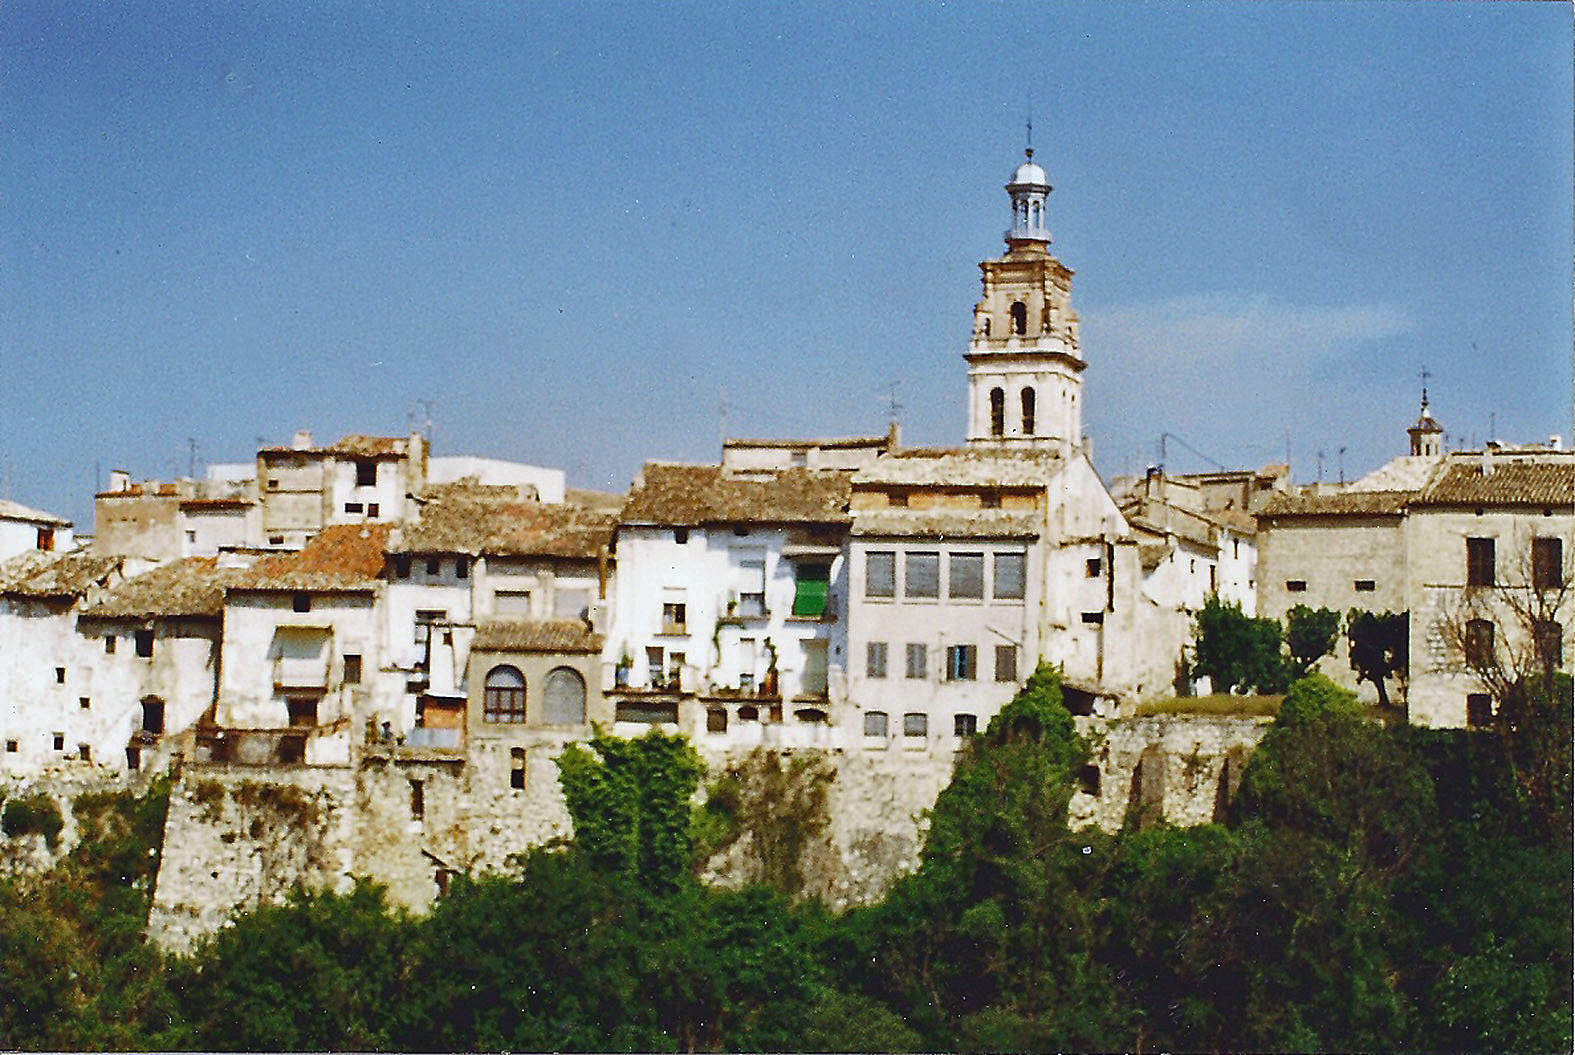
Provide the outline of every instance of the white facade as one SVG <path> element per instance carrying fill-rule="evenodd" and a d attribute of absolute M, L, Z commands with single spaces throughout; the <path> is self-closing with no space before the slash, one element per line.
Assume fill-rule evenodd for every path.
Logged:
<path fill-rule="evenodd" d="M 74 542 L 71 521 L 8 501 L 0 500 L 0 560 L 19 554 L 32 551 L 49 552 L 69 552 L 73 547 Z"/>
<path fill-rule="evenodd" d="M 451 483 L 470 478 L 483 485 L 497 486 L 508 485 L 534 487 L 538 501 L 548 503 L 563 503 L 566 491 L 566 476 L 562 470 L 494 459 L 470 456 L 445 456 L 428 458 L 427 482 L 434 485 Z"/>

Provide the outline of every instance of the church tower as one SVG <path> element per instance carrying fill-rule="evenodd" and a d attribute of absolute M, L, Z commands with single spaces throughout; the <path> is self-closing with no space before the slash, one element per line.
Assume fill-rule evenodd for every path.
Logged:
<path fill-rule="evenodd" d="M 1071 271 L 1049 254 L 1050 233 L 1046 227 L 1045 206 L 1051 187 L 1031 148 L 1006 187 L 1012 203 L 1012 226 L 1005 234 L 1006 254 L 981 263 L 983 295 L 975 307 L 973 333 L 965 358 L 969 366 L 969 399 L 968 444 L 989 446 L 1070 447 L 1081 444 L 1081 374 L 1086 365 L 1079 352 L 1078 319 L 1070 304 Z"/>
<path fill-rule="evenodd" d="M 1442 452 L 1442 439 L 1443 431 L 1431 414 L 1425 385 L 1422 390 L 1420 415 L 1417 423 L 1407 430 L 1410 441 L 1410 455 L 1415 456 L 1439 456 Z"/>

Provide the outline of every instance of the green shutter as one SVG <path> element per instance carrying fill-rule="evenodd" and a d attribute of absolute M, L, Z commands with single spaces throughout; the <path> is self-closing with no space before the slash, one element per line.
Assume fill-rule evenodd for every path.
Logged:
<path fill-rule="evenodd" d="M 796 572 L 796 588 L 792 611 L 793 616 L 818 617 L 823 616 L 827 603 L 829 583 L 829 565 L 800 565 Z"/>

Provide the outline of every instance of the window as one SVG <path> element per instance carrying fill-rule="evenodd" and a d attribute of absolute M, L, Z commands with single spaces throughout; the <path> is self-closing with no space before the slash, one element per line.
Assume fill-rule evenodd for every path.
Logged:
<path fill-rule="evenodd" d="M 665 602 L 662 609 L 662 634 L 682 635 L 686 633 L 686 604 L 682 602 Z"/>
<path fill-rule="evenodd" d="M 110 634 L 105 636 L 104 643 L 104 650 L 106 654 L 112 655 L 116 653 L 117 641 L 115 634 Z"/>
<path fill-rule="evenodd" d="M 135 653 L 139 658 L 150 658 L 153 653 L 153 631 L 148 629 L 141 629 L 134 632 Z"/>
<path fill-rule="evenodd" d="M 412 819 L 420 819 L 424 817 L 424 781 L 413 779 L 409 781 L 410 787 L 410 814 Z"/>
<path fill-rule="evenodd" d="M 91 701 L 90 697 L 82 696 L 84 697 L 79 697 L 79 709 L 88 710 L 91 708 Z"/>
<path fill-rule="evenodd" d="M 1004 407 L 1005 401 L 1004 392 L 1001 388 L 997 387 L 991 390 L 989 395 L 990 411 L 990 434 L 994 437 L 1000 437 L 1004 435 Z"/>
<path fill-rule="evenodd" d="M 436 576 L 440 574 L 441 568 L 441 560 L 438 558 L 428 558 L 425 563 L 425 571 L 428 576 Z"/>
<path fill-rule="evenodd" d="M 343 659 L 343 683 L 348 684 L 359 684 L 362 677 L 362 656 L 358 654 L 344 654 Z"/>
<path fill-rule="evenodd" d="M 896 491 L 888 493 L 887 500 L 888 507 L 893 508 L 907 508 L 909 504 L 909 497 L 907 492 Z"/>
<path fill-rule="evenodd" d="M 7 753 L 17 753 L 19 749 L 19 742 L 14 739 L 8 739 L 5 743 L 5 749 Z"/>
<path fill-rule="evenodd" d="M 1085 559 L 1085 578 L 1097 578 L 1100 576 L 1102 567 L 1102 559 L 1097 557 Z"/>
<path fill-rule="evenodd" d="M 501 617 L 529 617 L 531 613 L 531 592 L 521 590 L 499 590 L 494 591 L 493 600 L 493 615 Z"/>
<path fill-rule="evenodd" d="M 392 558 L 394 578 L 404 579 L 409 577 L 411 569 L 411 559 L 409 555 L 405 554 L 398 554 Z"/>
<path fill-rule="evenodd" d="M 379 503 L 369 503 L 367 506 L 367 515 L 372 518 L 378 518 L 380 511 Z"/>
<path fill-rule="evenodd" d="M 972 680 L 976 677 L 977 647 L 973 645 L 953 645 L 947 647 L 947 681 Z"/>
<path fill-rule="evenodd" d="M 1465 658 L 1468 666 L 1477 669 L 1484 668 L 1492 665 L 1494 648 L 1494 626 L 1489 620 L 1474 619 L 1467 622 L 1465 628 Z"/>
<path fill-rule="evenodd" d="M 868 642 L 866 648 L 866 676 L 872 679 L 882 679 L 887 677 L 888 657 L 888 644 L 884 642 Z"/>
<path fill-rule="evenodd" d="M 1078 781 L 1080 789 L 1086 794 L 1093 797 L 1099 797 L 1101 788 L 1101 773 L 1097 764 L 1089 764 L 1080 768 Z"/>
<path fill-rule="evenodd" d="M 282 546 L 284 543 L 284 535 L 270 535 L 268 539 L 269 545 L 276 546 Z"/>
<path fill-rule="evenodd" d="M 872 551 L 866 553 L 865 582 L 865 593 L 867 597 L 892 598 L 895 594 L 895 553 L 888 551 Z"/>
<path fill-rule="evenodd" d="M 689 540 L 689 528 L 678 528 L 674 529 L 674 540 L 678 545 L 687 544 Z"/>
<path fill-rule="evenodd" d="M 999 492 L 995 491 L 986 491 L 979 494 L 980 507 L 986 509 L 999 509 L 1001 506 L 1001 496 Z"/>
<path fill-rule="evenodd" d="M 1354 581 L 1354 588 L 1356 592 L 1374 592 L 1376 588 L 1375 580 L 1367 579 L 1360 579 Z"/>
<path fill-rule="evenodd" d="M 954 735 L 959 738 L 965 738 L 977 734 L 977 717 L 972 714 L 956 714 L 954 718 Z"/>
<path fill-rule="evenodd" d="M 791 614 L 795 616 L 820 618 L 824 616 L 828 599 L 830 565 L 824 564 L 800 564 L 795 569 L 795 595 Z"/>
<path fill-rule="evenodd" d="M 869 711 L 864 714 L 864 736 L 869 737 L 886 738 L 888 730 L 888 716 L 886 712 L 878 711 Z"/>
<path fill-rule="evenodd" d="M 1102 625 L 1104 618 L 1104 613 L 1100 611 L 1089 611 L 1081 613 L 1080 617 L 1083 624 L 1088 625 Z"/>
<path fill-rule="evenodd" d="M 55 670 L 55 679 L 57 684 L 64 684 L 66 680 L 66 668 L 58 666 Z M 139 647 L 139 655 L 142 654 Z"/>
<path fill-rule="evenodd" d="M 1026 555 L 1022 553 L 996 553 L 994 557 L 994 589 L 993 596 L 997 599 L 1023 599 L 1026 574 Z"/>
<path fill-rule="evenodd" d="M 1562 539 L 1555 537 L 1540 537 L 1532 539 L 1532 572 L 1533 588 L 1539 590 L 1556 589 L 1564 585 L 1562 546 Z"/>
<path fill-rule="evenodd" d="M 1017 645 L 995 645 L 995 661 L 994 680 L 998 682 L 1016 682 L 1018 677 L 1017 668 Z"/>
<path fill-rule="evenodd" d="M 548 674 L 543 691 L 543 720 L 550 724 L 579 724 L 585 722 L 586 706 L 586 687 L 584 679 L 578 671 L 568 667 L 557 667 Z"/>
<path fill-rule="evenodd" d="M 1495 584 L 1495 540 L 1490 538 L 1466 538 L 1467 573 L 1466 586 L 1490 586 Z"/>
<path fill-rule="evenodd" d="M 344 510 L 346 514 L 359 514 L 363 512 L 364 508 L 363 504 L 359 502 L 346 502 L 344 506 Z"/>
<path fill-rule="evenodd" d="M 377 462 L 373 459 L 357 459 L 355 463 L 356 477 L 356 486 L 360 487 L 375 486 L 377 481 Z"/>
<path fill-rule="evenodd" d="M 664 688 L 665 650 L 658 646 L 646 647 L 647 671 L 648 685 L 653 688 Z"/>
<path fill-rule="evenodd" d="M 940 554 L 935 552 L 911 552 L 906 555 L 904 563 L 904 596 L 910 598 L 937 598 L 939 591 L 939 572 Z"/>
<path fill-rule="evenodd" d="M 1488 694 L 1482 693 L 1467 694 L 1466 701 L 1466 718 L 1467 726 L 1473 728 L 1481 728 L 1491 725 L 1493 716 L 1491 698 Z"/>
<path fill-rule="evenodd" d="M 63 732 L 55 732 L 52 738 L 53 750 L 58 751 L 63 751 L 64 747 L 65 737 Z"/>
<path fill-rule="evenodd" d="M 511 761 L 510 780 L 510 788 L 516 790 L 523 790 L 526 786 L 526 756 L 524 748 L 511 748 L 510 757 Z"/>
<path fill-rule="evenodd" d="M 142 717 L 141 731 L 153 735 L 163 735 L 165 726 L 165 702 L 157 697 L 146 697 L 141 701 Z"/>
<path fill-rule="evenodd" d="M 927 646 L 923 643 L 907 643 L 906 648 L 906 678 L 920 680 L 927 678 Z"/>
<path fill-rule="evenodd" d="M 1545 669 L 1556 669 L 1563 666 L 1563 625 L 1555 620 L 1540 620 L 1535 623 L 1533 630 L 1537 662 Z"/>
<path fill-rule="evenodd" d="M 317 725 L 318 719 L 318 700 L 314 697 L 295 697 L 286 699 L 288 723 L 291 727 L 309 727 Z"/>
<path fill-rule="evenodd" d="M 927 736 L 928 730 L 927 714 L 919 712 L 910 712 L 903 715 L 903 732 L 905 737 L 916 738 L 923 738 Z"/>
<path fill-rule="evenodd" d="M 1031 387 L 1025 387 L 1020 394 L 1022 430 L 1023 435 L 1035 435 L 1035 417 L 1036 401 L 1035 390 Z"/>
<path fill-rule="evenodd" d="M 706 732 L 711 733 L 726 733 L 728 726 L 728 713 L 725 707 L 712 707 L 707 710 L 706 721 Z"/>
<path fill-rule="evenodd" d="M 141 767 L 141 749 L 132 745 L 126 748 L 127 769 L 134 772 L 139 771 Z"/>
<path fill-rule="evenodd" d="M 79 743 L 77 747 L 77 754 L 79 759 L 84 762 L 91 762 L 92 760 L 90 745 L 85 743 Z"/>
<path fill-rule="evenodd" d="M 36 534 L 36 548 L 41 551 L 52 551 L 54 548 L 54 529 L 51 527 L 38 527 Z"/>
<path fill-rule="evenodd" d="M 948 559 L 948 597 L 956 599 L 982 599 L 984 592 L 984 555 L 980 553 L 952 553 Z"/>
<path fill-rule="evenodd" d="M 292 611 L 298 613 L 304 613 L 311 611 L 311 599 L 309 594 L 298 592 L 292 595 Z"/>
<path fill-rule="evenodd" d="M 1286 580 L 1285 587 L 1288 592 L 1296 593 L 1305 592 L 1307 588 L 1307 584 L 1305 580 Z"/>
<path fill-rule="evenodd" d="M 469 576 L 469 560 L 464 557 L 457 557 L 455 565 L 455 575 L 458 580 L 467 580 Z"/>
<path fill-rule="evenodd" d="M 484 682 L 483 713 L 484 721 L 501 724 L 520 724 L 526 720 L 526 683 L 520 671 L 513 666 L 501 665 L 492 668 L 487 674 Z"/>
<path fill-rule="evenodd" d="M 737 559 L 737 596 L 733 613 L 742 618 L 759 618 L 766 615 L 765 602 L 765 556 L 757 550 L 752 550 L 749 556 L 740 555 Z"/>
<path fill-rule="evenodd" d="M 1021 301 L 1016 301 L 1010 306 L 1011 334 L 1016 335 L 1026 335 L 1027 310 L 1026 305 Z"/>
<path fill-rule="evenodd" d="M 682 691 L 683 670 L 686 664 L 686 654 L 682 652 L 669 652 L 668 657 L 668 665 L 666 687 L 673 691 Z"/>
<path fill-rule="evenodd" d="M 434 624 L 444 621 L 447 614 L 445 610 L 416 610 L 414 615 L 413 634 L 413 642 L 418 645 L 427 646 L 431 636 L 431 629 Z"/>

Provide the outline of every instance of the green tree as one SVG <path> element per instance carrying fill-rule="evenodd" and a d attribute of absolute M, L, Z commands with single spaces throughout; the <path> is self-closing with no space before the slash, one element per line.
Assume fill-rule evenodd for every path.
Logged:
<path fill-rule="evenodd" d="M 1280 655 L 1281 631 L 1278 621 L 1270 618 L 1255 618 L 1245 615 L 1238 603 L 1222 601 L 1216 594 L 1210 596 L 1196 616 L 1191 673 L 1194 677 L 1209 676 L 1216 692 L 1251 691 L 1266 693 L 1282 691 L 1285 683 L 1284 663 Z"/>
<path fill-rule="evenodd" d="M 173 977 L 182 991 L 198 1047 L 220 1050 L 384 1050 L 397 1045 L 392 1011 L 404 992 L 403 973 L 412 927 L 405 913 L 389 908 L 383 888 L 360 880 L 347 895 L 295 889 L 283 905 L 264 905 L 240 917 L 198 946 L 190 961 L 176 966 Z"/>
<path fill-rule="evenodd" d="M 1375 613 L 1352 608 L 1346 616 L 1346 631 L 1349 647 L 1349 664 L 1360 680 L 1370 682 L 1375 686 L 1381 706 L 1390 706 L 1386 682 L 1392 678 L 1404 679 L 1408 672 L 1409 636 L 1407 613 Z"/>
<path fill-rule="evenodd" d="M 1292 680 L 1307 677 L 1320 659 L 1333 653 L 1339 636 L 1341 618 L 1338 612 L 1325 608 L 1314 609 L 1305 605 L 1297 604 L 1286 613 L 1285 641 L 1291 664 L 1289 675 Z"/>

